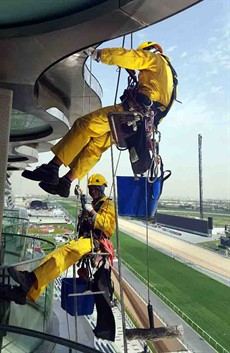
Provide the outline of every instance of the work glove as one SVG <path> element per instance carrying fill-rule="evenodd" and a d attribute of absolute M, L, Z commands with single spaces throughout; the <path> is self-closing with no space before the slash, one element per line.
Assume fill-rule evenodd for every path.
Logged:
<path fill-rule="evenodd" d="M 93 211 L 93 208 L 91 204 L 87 204 L 87 202 L 84 206 L 85 210 L 90 213 L 91 212 Z"/>
<path fill-rule="evenodd" d="M 98 50 L 93 47 L 89 47 L 89 48 L 84 50 L 84 51 L 87 55 L 92 57 L 92 59 L 98 62 L 100 61 L 100 50 Z"/>

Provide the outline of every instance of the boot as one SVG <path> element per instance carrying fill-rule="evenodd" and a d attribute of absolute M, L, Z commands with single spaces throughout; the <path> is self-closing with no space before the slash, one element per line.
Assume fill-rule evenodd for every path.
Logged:
<path fill-rule="evenodd" d="M 17 304 L 23 305 L 26 304 L 26 292 L 24 291 L 23 290 L 21 286 L 20 286 L 1 285 L 0 286 L 0 300 L 13 301 Z"/>
<path fill-rule="evenodd" d="M 58 184 L 59 180 L 59 174 L 58 176 L 59 171 L 59 167 L 51 163 L 47 164 L 43 164 L 39 167 L 38 167 L 33 171 L 25 170 L 22 172 L 22 176 L 28 179 L 36 181 L 43 181 L 49 184 Z"/>
<path fill-rule="evenodd" d="M 36 281 L 37 280 L 35 275 L 34 272 L 22 271 L 18 271 L 13 267 L 9 267 L 8 270 L 9 275 L 14 279 L 14 281 L 21 285 L 23 291 L 26 293 L 29 291 L 32 286 Z"/>
<path fill-rule="evenodd" d="M 65 177 L 59 178 L 59 183 L 56 185 L 52 185 L 45 182 L 40 182 L 39 185 L 42 189 L 48 193 L 55 195 L 59 195 L 59 196 L 67 198 L 69 196 L 70 192 L 71 182 L 68 178 L 64 176 Z"/>

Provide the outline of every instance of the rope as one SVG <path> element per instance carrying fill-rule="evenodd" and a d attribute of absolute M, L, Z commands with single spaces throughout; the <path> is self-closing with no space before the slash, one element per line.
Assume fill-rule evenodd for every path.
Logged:
<path fill-rule="evenodd" d="M 89 67 L 90 72 L 90 76 L 89 85 L 90 89 L 89 96 L 89 112 L 91 112 L 91 95 L 92 79 L 92 62 L 93 60 L 91 55 L 90 58 L 90 69 Z"/>
<path fill-rule="evenodd" d="M 79 211 L 79 205 L 80 195 L 77 195 L 76 206 L 76 212 L 75 229 L 75 235 L 76 237 L 76 234 L 78 239 L 77 228 L 78 219 Z M 84 78 L 83 83 L 83 91 L 82 108 L 82 116 L 86 115 L 85 114 L 85 106 L 86 88 L 86 81 Z M 90 56 L 90 77 L 89 84 L 90 88 L 89 103 L 89 113 L 91 109 L 91 71 L 92 63 L 92 59 Z M 80 188 L 80 181 L 79 179 L 77 184 Z M 88 179 L 88 173 L 87 175 L 87 181 Z"/>
<path fill-rule="evenodd" d="M 121 68 L 119 66 L 118 71 L 118 75 L 116 89 L 115 94 L 114 103 L 115 109 L 116 107 L 116 103 L 118 92 L 120 81 L 121 72 Z M 122 44 L 122 48 L 124 47 L 125 41 L 125 34 L 123 37 Z"/>
<path fill-rule="evenodd" d="M 149 305 L 150 303 L 150 283 L 149 266 L 149 240 L 148 223 L 148 197 L 147 199 L 148 191 L 148 178 L 145 178 L 145 194 L 146 218 L 146 259 L 147 283 L 147 295 Z"/>
<path fill-rule="evenodd" d="M 131 45 L 130 46 L 132 50 L 133 48 L 133 33 L 131 33 L 130 37 L 130 41 Z"/>
<path fill-rule="evenodd" d="M 75 332 L 76 342 L 78 342 L 78 332 L 77 315 L 78 315 L 77 310 L 77 297 L 74 297 L 74 310 L 76 313 L 74 317 L 75 325 Z M 73 267 L 73 293 L 77 293 L 76 276 L 76 264 L 74 264 Z"/>
<path fill-rule="evenodd" d="M 77 296 L 75 296 L 74 299 L 74 312 L 76 313 L 74 317 L 75 325 L 75 334 L 76 342 L 78 342 L 78 332 L 77 315 L 78 317 L 77 308 Z M 75 229 L 75 237 L 77 236 L 78 239 L 79 235 L 77 231 L 78 220 L 79 210 L 79 204 L 80 194 L 77 195 L 76 206 L 76 210 Z M 73 293 L 77 295 L 76 275 L 76 264 L 73 264 L 72 268 L 73 270 Z M 92 59 L 90 56 L 90 76 L 89 85 L 90 89 L 89 96 L 89 113 L 91 110 L 91 87 L 92 81 L 91 83 L 92 77 L 91 73 L 92 71 Z M 84 79 L 83 88 L 83 98 L 82 111 L 82 115 L 84 115 L 85 105 L 85 99 L 86 83 Z M 68 331 L 69 333 L 69 323 L 67 320 Z M 80 187 L 80 182 L 78 179 L 78 184 Z M 87 174 L 87 178 L 88 180 L 88 176 Z"/>
<path fill-rule="evenodd" d="M 114 194 L 115 217 L 116 225 L 116 244 L 117 248 L 118 268 L 119 277 L 120 291 L 120 301 L 121 305 L 122 325 L 123 335 L 124 353 L 128 353 L 126 334 L 126 329 L 125 310 L 123 288 L 122 284 L 123 282 L 121 264 L 121 255 L 120 246 L 119 227 L 118 223 L 117 204 L 117 200 L 115 184 L 115 175 L 114 164 L 113 149 L 112 144 L 110 149 L 111 151 L 112 172 L 113 184 L 112 182 Z"/>
<path fill-rule="evenodd" d="M 148 179 L 146 176 L 145 181 L 145 192 L 146 212 L 146 262 L 147 282 L 147 303 L 148 301 L 147 308 L 149 321 L 150 329 L 153 329 L 154 327 L 153 309 L 151 304 L 150 297 L 150 273 L 149 268 L 150 270 L 149 261 L 149 235 L 148 228 L 149 230 L 148 223 L 148 196 L 147 198 L 148 192 Z"/>
<path fill-rule="evenodd" d="M 112 175 L 112 183 L 114 198 L 115 215 L 116 229 L 116 245 L 117 249 L 118 267 L 119 280 L 120 288 L 120 297 L 121 309 L 122 323 L 123 337 L 124 353 L 127 353 L 128 351 L 126 335 L 126 330 L 125 309 L 124 300 L 123 289 L 122 282 L 123 284 L 122 272 L 121 255 L 120 244 L 119 227 L 118 222 L 117 203 L 117 199 L 115 183 L 115 178 L 120 157 L 121 151 L 120 151 L 116 168 L 116 170 L 115 171 L 114 164 L 113 148 L 112 143 L 110 149 L 111 153 Z M 116 106 L 116 103 L 118 91 L 120 80 L 121 68 L 118 69 L 118 74 L 117 83 L 114 102 L 114 106 Z M 123 48 L 124 46 L 125 40 L 125 36 L 123 36 L 122 45 Z M 112 142 L 112 133 L 110 136 Z"/>
<path fill-rule="evenodd" d="M 78 238 L 78 228 L 77 230 L 78 223 L 79 209 L 79 205 L 80 195 L 76 195 L 76 208 L 75 223 L 75 236 L 73 237 Z M 78 184 L 80 188 L 80 182 L 78 179 Z"/>

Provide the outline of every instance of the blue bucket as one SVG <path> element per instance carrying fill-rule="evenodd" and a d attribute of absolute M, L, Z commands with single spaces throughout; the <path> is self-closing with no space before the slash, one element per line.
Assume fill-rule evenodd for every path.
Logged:
<path fill-rule="evenodd" d="M 90 315 L 93 313 L 94 305 L 94 296 L 92 295 L 84 295 L 72 297 L 67 296 L 74 293 L 74 278 L 63 278 L 62 280 L 61 293 L 61 305 L 62 309 L 63 309 L 72 316 L 79 315 L 77 316 Z M 89 288 L 88 282 L 81 278 L 76 278 L 76 292 L 78 293 L 82 293 L 88 290 Z"/>
<path fill-rule="evenodd" d="M 153 217 L 156 211 L 159 198 L 161 194 L 163 182 L 163 177 L 158 177 L 154 183 L 149 183 L 147 180 L 147 194 L 146 191 L 146 177 L 140 177 L 136 180 L 134 177 L 122 176 L 117 176 L 117 183 L 118 205 L 118 214 L 121 216 L 126 216 L 138 218 Z M 146 205 L 146 198 L 147 200 L 147 208 Z"/>

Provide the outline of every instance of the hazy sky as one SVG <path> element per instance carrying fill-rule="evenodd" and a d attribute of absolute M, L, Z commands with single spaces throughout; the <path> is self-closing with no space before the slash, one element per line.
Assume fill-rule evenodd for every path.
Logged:
<path fill-rule="evenodd" d="M 178 98 L 183 104 L 175 103 L 169 113 L 159 127 L 162 135 L 160 146 L 160 153 L 163 159 L 165 168 L 172 170 L 172 175 L 165 183 L 162 198 L 167 197 L 199 198 L 198 171 L 198 133 L 203 136 L 203 188 L 204 198 L 214 198 L 229 199 L 230 169 L 229 165 L 230 153 L 230 120 L 229 116 L 230 108 L 229 85 L 230 47 L 229 42 L 230 4 L 229 0 L 205 0 L 199 4 L 173 17 L 133 34 L 133 48 L 137 47 L 142 41 L 157 41 L 163 48 L 165 53 L 170 59 L 177 72 L 179 81 L 178 90 Z M 93 73 L 99 81 L 103 89 L 103 106 L 113 104 L 117 79 L 117 68 L 99 63 L 93 63 Z M 15 172 L 12 178 L 13 192 L 27 194 L 44 194 L 37 186 L 36 182 L 26 181 Z M 100 162 L 93 168 L 92 173 L 102 173 L 111 183 L 111 153 L 109 149 L 102 157 Z M 132 173 L 127 150 L 121 154 L 117 175 L 132 175 Z M 102 47 L 118 47 L 122 45 L 122 38 L 104 43 Z M 124 70 L 120 84 L 120 95 L 127 84 L 127 75 Z M 51 153 L 40 154 L 39 164 L 47 161 L 52 157 Z M 125 48 L 130 48 L 130 36 L 126 36 Z M 115 163 L 119 153 L 114 146 Z M 85 186 L 85 180 L 81 184 Z"/>

